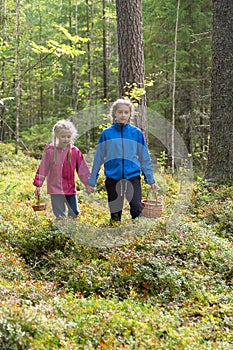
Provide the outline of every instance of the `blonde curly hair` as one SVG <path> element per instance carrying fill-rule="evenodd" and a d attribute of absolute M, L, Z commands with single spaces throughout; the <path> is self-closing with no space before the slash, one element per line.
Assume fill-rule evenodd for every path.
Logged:
<path fill-rule="evenodd" d="M 68 159 L 70 164 L 71 156 L 71 149 L 77 136 L 77 130 L 74 125 L 70 120 L 60 120 L 54 125 L 52 133 L 52 143 L 54 146 L 54 158 L 55 164 L 57 161 L 57 152 L 58 136 L 60 132 L 65 131 L 70 131 L 71 133 L 71 139 L 70 148 L 68 154 Z"/>

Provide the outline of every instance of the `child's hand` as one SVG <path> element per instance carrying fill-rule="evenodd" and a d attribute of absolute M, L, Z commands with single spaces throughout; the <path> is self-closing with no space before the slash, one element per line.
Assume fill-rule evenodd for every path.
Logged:
<path fill-rule="evenodd" d="M 86 185 L 86 191 L 89 195 L 90 194 L 94 192 L 94 187 L 90 186 L 91 185 Z"/>
<path fill-rule="evenodd" d="M 37 187 L 35 191 L 34 190 L 34 195 L 37 197 L 41 196 L 40 195 L 40 187 Z"/>
<path fill-rule="evenodd" d="M 158 188 L 156 184 L 157 183 L 154 183 L 150 185 L 151 187 L 152 192 L 153 191 L 156 191 Z"/>

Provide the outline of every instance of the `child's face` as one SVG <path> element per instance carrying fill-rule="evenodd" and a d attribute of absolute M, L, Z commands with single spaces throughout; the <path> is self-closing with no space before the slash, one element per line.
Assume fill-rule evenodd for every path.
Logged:
<path fill-rule="evenodd" d="M 126 125 L 131 115 L 131 111 L 129 106 L 124 104 L 119 104 L 116 110 L 115 115 L 115 121 L 119 124 L 124 126 L 125 125 Z"/>
<path fill-rule="evenodd" d="M 70 131 L 66 130 L 67 131 L 62 131 L 57 134 L 56 137 L 57 137 L 59 142 L 58 141 L 58 146 L 61 147 L 65 148 L 65 147 L 71 143 L 72 135 L 72 133 Z"/>

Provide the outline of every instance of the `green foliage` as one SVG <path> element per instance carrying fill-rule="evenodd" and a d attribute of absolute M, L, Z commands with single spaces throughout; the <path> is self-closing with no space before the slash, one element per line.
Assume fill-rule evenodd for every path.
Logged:
<path fill-rule="evenodd" d="M 176 97 L 175 128 L 182 135 L 188 150 L 194 157 L 194 164 L 199 167 L 199 171 L 203 174 L 203 170 L 206 163 L 205 159 L 208 142 L 208 130 L 210 110 L 210 104 L 211 56 L 212 4 L 211 0 L 200 0 L 193 2 L 190 7 L 190 1 L 184 0 L 180 4 L 177 42 L 176 63 Z M 147 88 L 147 104 L 150 108 L 163 116 L 168 120 L 171 120 L 172 110 L 171 82 L 173 81 L 174 67 L 174 52 L 175 26 L 177 6 L 177 0 L 166 1 L 162 0 L 149 0 L 142 2 L 143 10 L 143 27 L 146 75 L 154 74 L 154 85 Z"/>
<path fill-rule="evenodd" d="M 232 262 L 233 250 L 231 225 L 225 221 L 230 215 L 231 202 L 233 187 L 229 185 L 218 185 L 200 180 L 194 184 L 192 196 L 187 213 L 181 213 L 177 222 L 169 222 L 169 216 L 173 205 L 176 201 L 177 183 L 168 175 L 162 174 L 167 196 L 162 218 L 155 220 L 141 220 L 133 224 L 125 212 L 123 222 L 115 227 L 109 226 L 106 214 L 106 196 L 100 175 L 99 192 L 89 197 L 81 190 L 79 197 L 81 212 L 79 220 L 56 221 L 53 217 L 50 208 L 45 212 L 33 212 L 31 205 L 33 198 L 29 192 L 33 168 L 36 163 L 33 159 L 21 153 L 13 158 L 14 146 L 0 144 L 2 154 L 0 173 L 7 175 L 7 183 L 0 181 L 0 192 L 6 194 L 0 198 L 0 348 L 5 350 L 48 349 L 152 349 L 231 349 L 233 328 L 232 317 L 232 287 L 233 277 Z M 15 176 L 16 170 L 21 185 Z"/>
<path fill-rule="evenodd" d="M 21 136 L 21 137 L 23 141 L 27 146 L 30 150 L 32 156 L 37 158 L 41 158 L 44 148 L 45 144 L 51 142 L 52 129 L 53 129 L 54 124 L 58 121 L 57 118 L 53 117 L 48 119 L 44 122 L 39 124 L 37 124 L 26 130 L 22 131 Z"/>
<path fill-rule="evenodd" d="M 113 46 L 114 55 L 108 55 L 108 99 L 117 96 L 117 80 L 118 76 L 117 63 L 117 56 L 114 51 L 117 44 L 116 31 L 115 9 L 112 2 L 106 4 L 105 25 L 102 20 L 102 6 L 93 3 L 93 11 L 83 0 L 76 5 L 70 2 L 68 3 L 42 0 L 34 2 L 20 3 L 20 37 L 16 40 L 12 35 L 16 30 L 15 2 L 9 1 L 1 7 L 1 14 L 2 18 L 1 27 L 3 34 L 0 43 L 0 58 L 4 67 L 2 81 L 1 100 L 5 103 L 4 119 L 15 132 L 15 100 L 10 101 L 9 96 L 15 97 L 16 65 L 16 47 L 19 46 L 20 55 L 21 85 L 20 131 L 53 117 L 59 118 L 63 115 L 70 117 L 74 112 L 74 107 L 77 102 L 80 111 L 89 104 L 90 96 L 90 84 L 93 88 L 93 99 L 95 104 L 102 100 L 103 92 L 103 72 L 102 61 L 103 55 L 102 40 L 104 24 L 112 34 L 107 36 L 107 45 Z M 92 60 L 92 82 L 89 81 L 89 64 Z M 12 133 L 5 132 L 5 138 L 13 139 Z"/>
<path fill-rule="evenodd" d="M 31 44 L 32 48 L 33 49 L 31 50 L 37 54 L 47 53 L 45 54 L 53 54 L 57 56 L 57 57 L 66 56 L 73 58 L 80 55 L 85 53 L 85 51 L 83 51 L 76 49 L 76 45 L 80 42 L 85 43 L 89 40 L 84 38 L 83 38 L 76 36 L 78 35 L 72 36 L 67 29 L 61 26 L 59 26 L 55 24 L 55 28 L 57 28 L 59 32 L 63 33 L 66 39 L 68 39 L 71 44 L 72 42 L 72 45 L 61 44 L 57 41 L 55 40 L 51 40 L 51 39 L 46 42 L 46 46 L 38 45 L 37 44 L 33 42 Z"/>
<path fill-rule="evenodd" d="M 232 182 L 226 185 L 222 184 L 222 185 L 204 181 L 200 179 L 194 188 L 191 210 L 191 214 L 192 212 L 198 220 L 203 220 L 207 224 L 213 226 L 214 230 L 219 236 L 227 238 L 232 241 L 233 225 L 232 226 L 233 210 L 233 204 L 232 200 L 233 192 Z"/>
<path fill-rule="evenodd" d="M 15 2 L 10 0 L 1 5 L 1 27 L 3 35 L 0 41 L 0 58 L 2 63 L 1 94 L 0 104 L 4 108 L 1 115 L 3 122 L 2 139 L 12 142 L 15 138 L 16 120 L 15 122 L 16 108 L 15 87 L 18 78 L 16 72 L 17 46 L 20 54 L 21 88 L 20 97 L 19 136 L 34 155 L 40 157 L 44 142 L 49 140 L 45 129 L 47 122 L 49 133 L 50 118 L 71 117 L 76 111 L 81 112 L 87 107 L 94 106 L 115 100 L 119 93 L 118 85 L 117 22 L 114 1 L 105 1 L 105 10 L 99 2 L 92 2 L 93 7 L 87 5 L 85 1 L 81 1 L 75 5 L 73 2 L 42 1 L 29 1 L 20 3 L 20 34 L 18 40 L 12 35 L 16 30 Z M 177 53 L 176 128 L 182 135 L 187 145 L 193 148 L 188 150 L 194 155 L 195 164 L 201 160 L 196 156 L 203 153 L 203 148 L 207 147 L 208 133 L 203 125 L 209 125 L 211 61 L 211 0 L 198 0 L 191 4 L 186 0 L 180 6 Z M 137 81 L 126 85 L 131 91 L 129 95 L 136 103 L 145 92 L 148 107 L 170 120 L 172 107 L 171 84 L 173 79 L 174 34 L 177 0 L 147 0 L 143 5 L 143 29 L 146 79 L 142 88 Z M 85 150 L 91 146 L 84 139 Z M 106 42 L 106 52 L 103 52 L 103 42 Z M 106 54 L 106 62 L 102 61 Z M 93 139 L 93 131 L 89 137 Z M 33 129 L 34 125 L 40 125 Z"/>

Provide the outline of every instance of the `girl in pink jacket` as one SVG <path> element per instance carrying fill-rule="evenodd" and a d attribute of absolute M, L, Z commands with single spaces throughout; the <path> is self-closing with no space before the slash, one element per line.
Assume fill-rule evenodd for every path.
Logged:
<path fill-rule="evenodd" d="M 75 139 L 77 135 L 77 131 L 73 123 L 68 120 L 62 120 L 54 124 L 52 136 L 52 143 L 46 145 L 43 157 L 35 176 L 33 184 L 37 187 L 34 193 L 38 197 L 40 194 L 40 189 L 47 177 L 47 193 L 50 194 L 53 213 L 58 218 L 66 217 L 66 206 L 68 210 L 68 216 L 74 218 L 78 216 L 79 212 L 76 190 L 75 171 L 76 170 L 80 180 L 86 187 L 87 192 L 90 193 L 91 189 L 87 182 L 90 172 L 84 157 L 81 151 L 73 145 Z"/>

